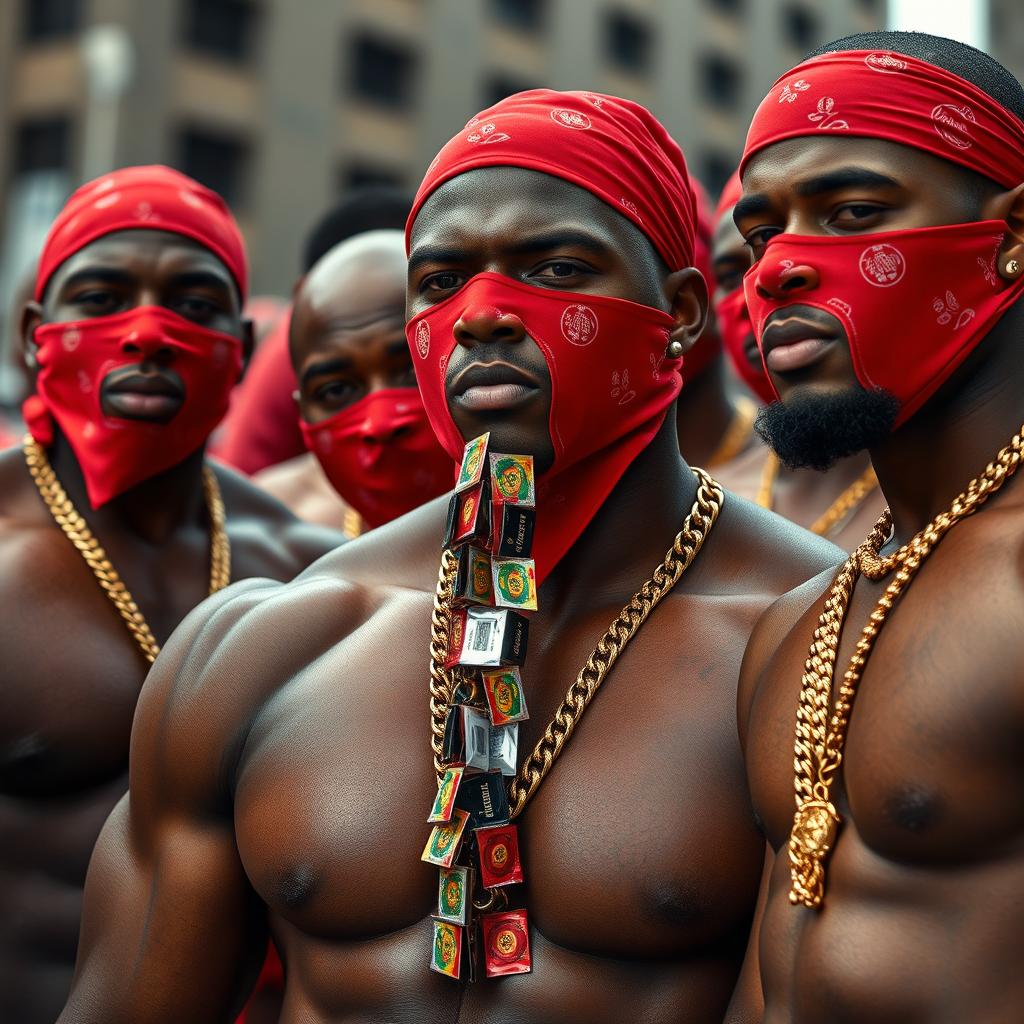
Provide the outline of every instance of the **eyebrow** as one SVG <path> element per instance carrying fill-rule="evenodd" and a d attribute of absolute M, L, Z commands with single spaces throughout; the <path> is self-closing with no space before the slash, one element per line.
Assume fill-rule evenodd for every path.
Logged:
<path fill-rule="evenodd" d="M 324 374 L 350 371 L 353 362 L 347 357 L 335 357 L 335 358 L 314 362 L 303 371 L 299 382 L 304 385 L 313 377 Z"/>
<path fill-rule="evenodd" d="M 530 255 L 565 247 L 571 247 L 583 249 L 600 256 L 607 255 L 610 250 L 609 246 L 596 237 L 586 232 L 567 229 L 531 236 L 519 242 L 508 246 L 508 251 L 517 255 Z M 431 263 L 446 264 L 463 264 L 470 258 L 471 253 L 464 249 L 433 247 L 427 246 L 414 250 L 409 259 L 409 270 L 410 274 L 425 264 Z"/>
<path fill-rule="evenodd" d="M 127 272 L 116 268 L 94 266 L 83 268 L 70 274 L 61 285 L 60 289 L 62 293 L 66 290 L 88 281 L 93 282 L 99 281 L 104 283 L 113 284 L 130 285 L 135 280 L 134 276 Z"/>
<path fill-rule="evenodd" d="M 900 183 L 891 177 L 866 168 L 854 167 L 846 167 L 808 179 L 796 185 L 795 190 L 798 195 L 804 198 L 811 198 L 845 188 L 871 188 L 900 187 Z M 767 196 L 761 193 L 742 197 L 737 203 L 733 212 L 733 219 L 737 222 L 747 217 L 765 214 L 771 207 L 771 203 Z"/>
<path fill-rule="evenodd" d="M 177 287 L 187 288 L 196 287 L 205 287 L 224 290 L 230 290 L 233 282 L 228 278 L 211 271 L 195 270 L 187 271 L 174 275 L 172 279 L 172 284 Z"/>

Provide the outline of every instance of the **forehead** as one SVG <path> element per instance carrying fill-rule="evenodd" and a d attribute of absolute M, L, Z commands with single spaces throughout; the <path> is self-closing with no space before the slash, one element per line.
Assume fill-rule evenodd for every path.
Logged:
<path fill-rule="evenodd" d="M 744 240 L 734 222 L 732 213 L 733 207 L 725 211 L 717 222 L 712 240 L 712 254 L 715 259 L 736 250 L 742 250 L 746 252 Z"/>
<path fill-rule="evenodd" d="M 115 232 L 98 238 L 73 254 L 57 269 L 50 283 L 50 288 L 70 275 L 91 269 L 119 270 L 128 273 L 140 274 L 155 270 L 170 273 L 180 273 L 199 270 L 221 276 L 227 284 L 233 285 L 233 278 L 224 263 L 211 251 L 192 239 L 174 233 L 154 230 L 131 229 Z"/>
<path fill-rule="evenodd" d="M 527 234 L 559 227 L 584 227 L 611 247 L 631 251 L 652 250 L 651 243 L 633 223 L 596 196 L 575 184 L 542 172 L 519 167 L 489 167 L 470 170 L 444 183 L 426 200 L 417 215 L 411 234 L 411 250 L 422 244 L 445 244 L 445 240 L 465 242 L 472 238 L 513 239 Z"/>

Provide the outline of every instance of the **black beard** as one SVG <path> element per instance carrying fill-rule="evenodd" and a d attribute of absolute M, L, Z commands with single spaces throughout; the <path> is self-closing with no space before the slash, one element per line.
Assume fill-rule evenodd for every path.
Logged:
<path fill-rule="evenodd" d="M 799 394 L 786 402 L 777 401 L 759 411 L 755 424 L 756 431 L 787 467 L 827 470 L 839 460 L 877 445 L 891 434 L 900 406 L 894 395 L 882 389 L 867 390 L 859 385 L 851 389 L 823 394 Z"/>

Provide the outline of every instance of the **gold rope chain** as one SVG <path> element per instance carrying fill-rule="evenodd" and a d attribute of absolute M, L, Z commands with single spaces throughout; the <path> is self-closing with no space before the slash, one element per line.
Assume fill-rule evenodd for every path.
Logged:
<path fill-rule="evenodd" d="M 159 653 L 160 648 L 146 620 L 132 596 L 84 519 L 77 511 L 57 478 L 44 449 L 30 434 L 23 439 L 23 450 L 28 470 L 43 500 L 57 524 L 82 556 L 102 588 L 117 610 L 147 661 L 151 664 Z M 210 524 L 211 546 L 210 595 L 222 589 L 230 582 L 231 564 L 230 544 L 225 527 L 225 511 L 218 483 L 211 467 L 203 466 L 203 487 Z"/>
<path fill-rule="evenodd" d="M 719 484 L 701 468 L 693 467 L 698 483 L 694 504 L 663 561 L 612 623 L 577 676 L 543 735 L 511 784 L 509 794 L 511 819 L 518 816 L 549 773 L 598 690 L 618 659 L 657 605 L 675 586 L 698 554 L 717 520 L 724 501 L 724 494 Z M 451 601 L 457 561 L 449 548 L 443 554 L 433 612 L 430 649 L 430 694 L 431 744 L 439 783 L 444 773 L 442 754 L 445 720 L 455 686 L 462 677 L 459 670 L 448 672 L 443 667 L 452 612 Z"/>
<path fill-rule="evenodd" d="M 816 909 L 824 901 L 825 861 L 836 840 L 841 820 L 830 795 L 833 781 L 842 761 L 846 732 L 860 678 L 877 637 L 897 601 L 932 550 L 955 524 L 978 510 L 1019 468 L 1024 448 L 1024 426 L 975 480 L 950 505 L 894 554 L 880 557 L 880 550 L 891 533 L 892 519 L 888 509 L 883 513 L 869 537 L 840 568 L 818 621 L 803 672 L 796 720 L 795 765 L 796 810 L 789 845 L 791 873 L 790 902 Z M 896 574 L 880 597 L 860 635 L 838 690 L 835 707 L 829 717 L 838 647 L 849 604 L 857 579 L 862 573 L 870 579 L 880 581 L 895 570 Z"/>

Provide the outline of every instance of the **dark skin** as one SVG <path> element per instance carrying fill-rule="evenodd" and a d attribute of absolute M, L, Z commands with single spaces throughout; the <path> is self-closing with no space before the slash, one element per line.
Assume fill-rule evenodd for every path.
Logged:
<path fill-rule="evenodd" d="M 1024 822 L 1019 752 L 1024 729 L 1024 707 L 1014 653 L 1024 622 L 1021 566 L 1024 553 L 1024 493 L 1015 477 L 975 515 L 955 527 L 929 557 L 888 619 L 861 678 L 834 799 L 845 822 L 829 865 L 824 909 L 819 912 L 790 906 L 787 843 L 793 817 L 793 735 L 801 669 L 832 572 L 784 597 L 760 621 L 745 658 L 739 704 L 741 730 L 754 806 L 774 854 L 761 896 L 761 925 L 756 930 L 729 1021 L 802 1024 L 872 1020 L 881 1024 L 969 1021 L 1004 1024 L 1019 1020 L 1024 991 L 1017 955 L 1024 863 L 1019 851 Z M 1007 233 L 997 258 L 997 270 L 1008 283 L 1007 260 L 1024 258 L 1024 186 L 1009 192 L 993 184 L 980 188 L 955 166 L 909 148 L 874 140 L 813 138 L 783 142 L 756 155 L 748 166 L 736 221 L 757 254 L 774 231 L 822 235 L 871 232 L 988 219 L 1006 220 Z M 895 536 L 883 552 L 908 539 L 949 503 L 1020 427 L 1023 371 L 1017 351 L 1024 319 L 1018 302 L 921 410 L 870 454 L 894 516 Z M 820 360 L 800 373 L 776 376 L 784 400 L 798 389 L 849 388 L 855 380 L 847 347 L 840 335 Z M 857 636 L 886 584 L 860 579 L 853 594 L 837 664 L 845 669 Z M 792 301 L 814 292 L 813 267 L 793 274 Z M 780 314 L 810 315 L 797 307 Z"/>
<path fill-rule="evenodd" d="M 869 457 L 864 453 L 839 460 L 826 472 L 780 466 L 772 490 L 772 509 L 800 526 L 809 527 L 868 469 Z M 716 283 L 713 301 L 717 304 L 743 284 L 743 276 L 751 265 L 751 250 L 737 229 L 731 210 L 723 213 L 715 231 L 712 254 Z M 862 542 L 883 509 L 885 502 L 879 490 L 875 489 L 828 534 L 829 539 L 850 551 Z M 723 483 L 747 493 L 757 493 L 764 464 L 762 459 L 752 460 L 748 458 L 722 470 Z M 765 368 L 752 330 L 744 345 L 744 352 L 752 367 L 760 374 Z"/>
<path fill-rule="evenodd" d="M 520 820 L 534 974 L 464 987 L 427 969 L 438 873 L 419 859 L 427 832 L 421 818 L 437 790 L 430 765 L 426 709 L 428 631 L 447 501 L 444 497 L 330 555 L 288 587 L 254 583 L 209 603 L 180 630 L 148 681 L 133 735 L 132 797 L 111 816 L 90 869 L 82 956 L 63 1022 L 223 1021 L 244 994 L 268 926 L 287 964 L 284 1022 L 546 1022 L 720 1021 L 735 980 L 763 861 L 763 842 L 753 825 L 743 788 L 734 709 L 740 652 L 753 621 L 789 580 L 806 578 L 837 557 L 836 549 L 731 496 L 704 550 L 618 663 L 558 764 Z M 706 293 L 695 271 L 664 273 L 646 242 L 625 219 L 576 187 L 531 171 L 490 167 L 454 178 L 427 200 L 414 225 L 408 294 L 410 314 L 451 294 L 473 275 L 490 270 L 534 285 L 649 302 L 674 314 L 676 336 L 688 347 L 704 322 Z M 519 741 L 531 747 L 607 625 L 663 556 L 694 500 L 694 478 L 680 458 L 672 415 L 543 587 L 529 637 L 530 718 Z M 458 321 L 454 374 L 473 364 L 507 364 L 506 379 L 533 379 L 514 407 L 483 416 L 453 396 L 451 407 L 467 437 L 489 428 L 498 445 L 549 462 L 549 373 L 534 339 L 496 312 L 484 312 Z"/>
<path fill-rule="evenodd" d="M 84 561 L 55 524 L 29 476 L 20 449 L 0 455 L 0 648 L 5 653 L 0 711 L 0 1019 L 28 1024 L 54 1021 L 71 985 L 87 861 L 105 818 L 126 789 L 131 721 L 147 664 Z M 49 456 L 73 504 L 88 521 L 161 643 L 209 590 L 209 530 L 201 488 L 202 450 L 156 478 L 146 480 L 95 512 L 89 506 L 81 472 L 69 445 L 59 434 Z M 82 250 L 56 272 L 42 304 L 29 303 L 23 323 L 28 352 L 33 354 L 32 332 L 38 323 L 77 320 L 146 304 L 165 305 L 190 318 L 244 337 L 236 289 L 222 264 L 198 244 L 162 233 L 137 231 L 104 238 Z M 304 526 L 236 474 L 218 467 L 231 545 L 233 580 L 256 576 L 286 581 L 334 544 L 334 534 Z M 166 353 L 141 362 L 133 373 L 174 381 L 173 360 Z"/>

